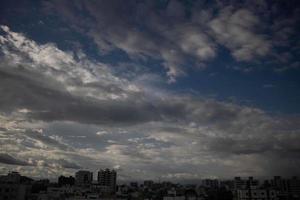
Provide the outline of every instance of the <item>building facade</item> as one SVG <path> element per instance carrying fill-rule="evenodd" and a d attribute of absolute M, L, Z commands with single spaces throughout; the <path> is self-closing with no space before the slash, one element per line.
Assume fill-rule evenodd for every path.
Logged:
<path fill-rule="evenodd" d="M 80 186 L 87 185 L 88 185 L 92 183 L 93 179 L 93 173 L 89 171 L 79 170 L 81 171 L 76 172 L 75 177 L 75 184 L 78 185 L 82 185 Z"/>
<path fill-rule="evenodd" d="M 239 189 L 241 190 L 237 190 L 236 194 L 237 194 L 235 199 L 238 200 L 279 200 L 278 196 L 278 192 L 275 190 L 256 189 L 249 190 L 247 189 Z"/>
<path fill-rule="evenodd" d="M 104 169 L 102 169 L 98 171 L 98 178 L 97 180 L 99 185 L 102 186 L 107 187 L 113 192 L 115 192 L 116 189 L 116 185 L 117 173 L 115 170 Z"/>

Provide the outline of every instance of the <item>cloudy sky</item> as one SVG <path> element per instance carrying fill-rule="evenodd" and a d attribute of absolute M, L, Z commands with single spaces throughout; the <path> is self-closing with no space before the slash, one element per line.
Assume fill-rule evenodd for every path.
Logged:
<path fill-rule="evenodd" d="M 36 1 L 11 1 L 1 1 L 0 11 L 0 175 L 15 170 L 32 177 L 54 178 L 62 174 L 69 175 L 80 169 L 96 170 L 105 167 L 118 169 L 119 179 L 126 180 L 140 179 L 191 180 L 207 177 L 230 178 L 234 176 L 254 176 L 263 177 L 277 175 L 287 176 L 299 175 L 300 157 L 300 44 L 299 36 L 300 8 L 298 0 L 280 1 L 254 0 L 245 1 L 157 0 L 102 1 L 64 0 Z"/>

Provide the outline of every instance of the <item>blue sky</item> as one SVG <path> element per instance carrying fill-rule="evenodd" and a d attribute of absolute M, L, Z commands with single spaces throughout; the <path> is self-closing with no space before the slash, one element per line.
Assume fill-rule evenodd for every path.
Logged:
<path fill-rule="evenodd" d="M 233 99 L 240 103 L 259 107 L 269 112 L 276 113 L 287 113 L 298 114 L 300 108 L 298 102 L 300 97 L 299 90 L 299 64 L 297 58 L 299 51 L 295 45 L 298 41 L 299 28 L 295 27 L 299 19 L 299 12 L 296 1 L 285 2 L 283 1 L 274 2 L 254 3 L 250 6 L 245 2 L 224 3 L 224 5 L 236 7 L 248 6 L 251 10 L 257 19 L 261 20 L 265 23 L 259 24 L 261 32 L 269 43 L 276 43 L 271 39 L 276 34 L 283 34 L 284 40 L 280 41 L 286 43 L 283 47 L 278 45 L 272 44 L 271 51 L 262 56 L 260 56 L 244 61 L 240 61 L 234 58 L 229 49 L 218 43 L 215 50 L 217 55 L 212 59 L 205 63 L 205 67 L 200 67 L 196 64 L 190 61 L 188 55 L 183 66 L 187 68 L 186 75 L 177 78 L 175 83 L 163 86 L 171 89 L 186 92 L 194 91 L 204 96 L 214 96 L 221 100 L 229 101 Z M 87 55 L 93 59 L 112 64 L 121 63 L 125 62 L 142 65 L 154 73 L 166 76 L 166 70 L 161 67 L 162 61 L 158 58 L 149 57 L 145 60 L 131 59 L 125 51 L 119 48 L 116 48 L 102 55 L 91 37 L 87 36 L 84 32 L 80 32 L 73 27 L 61 16 L 53 11 L 46 12 L 44 6 L 45 2 L 32 2 L 21 2 L 17 4 L 13 2 L 6 2 L 2 8 L 2 14 L 1 23 L 8 25 L 15 31 L 24 33 L 30 38 L 42 44 L 49 42 L 55 43 L 60 49 L 70 51 L 74 50 L 74 45 L 79 45 Z M 190 24 L 193 5 L 201 4 L 201 7 L 212 10 L 218 10 L 217 2 L 206 3 L 197 1 L 181 1 L 179 3 L 184 13 L 184 19 Z M 168 1 L 160 1 L 155 3 L 153 12 L 166 12 L 166 10 L 171 3 Z M 281 62 L 275 59 L 273 53 L 280 58 L 280 53 L 284 53 L 289 54 L 287 61 Z M 289 30 L 270 31 L 275 23 L 281 23 L 284 28 Z M 147 33 L 144 23 L 137 20 L 136 28 L 142 29 L 140 30 Z M 88 17 L 89 12 L 81 12 L 82 18 Z M 261 6 L 260 10 L 254 10 L 257 6 Z M 275 7 L 274 11 L 270 11 L 271 7 Z M 257 31 L 254 26 L 253 32 Z M 171 28 L 177 27 L 174 24 Z M 265 14 L 263 9 L 267 9 Z M 133 17 L 129 15 L 128 18 Z"/>
<path fill-rule="evenodd" d="M 0 10 L 1 38 L 1 60 L 2 93 L 0 110 L 2 123 L 1 132 L 3 141 L 9 141 L 6 148 L 1 149 L 0 160 L 3 164 L 2 171 L 16 169 L 33 176 L 40 176 L 46 171 L 50 178 L 60 173 L 70 173 L 79 168 L 115 167 L 121 171 L 123 179 L 130 179 L 124 174 L 135 174 L 142 179 L 148 171 L 152 177 L 163 176 L 164 169 L 171 172 L 163 178 L 170 179 L 195 179 L 203 177 L 224 177 L 232 175 L 251 175 L 266 176 L 275 173 L 290 175 L 300 161 L 297 155 L 299 134 L 300 91 L 299 32 L 300 9 L 298 1 L 187 1 L 172 0 L 166 1 L 11 1 L 1 2 Z M 276 159 L 286 163 L 267 172 L 270 163 Z M 164 162 L 175 165 L 162 168 Z M 141 162 L 136 166 L 130 166 L 132 161 Z M 29 171 L 34 166 L 40 166 L 35 172 Z M 186 148 L 188 142 L 193 143 L 195 147 Z M 91 153 L 97 154 L 97 161 L 91 157 Z M 37 153 L 35 149 L 42 149 L 43 155 Z M 61 153 L 67 148 L 68 154 Z M 60 152 L 56 157 L 53 152 Z M 236 165 L 237 171 L 231 170 Z M 151 156 L 157 158 L 150 161 Z M 195 167 L 196 173 L 191 172 Z"/>

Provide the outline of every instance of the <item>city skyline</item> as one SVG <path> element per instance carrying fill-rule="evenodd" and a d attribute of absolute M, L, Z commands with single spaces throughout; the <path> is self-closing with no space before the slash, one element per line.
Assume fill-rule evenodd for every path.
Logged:
<path fill-rule="evenodd" d="M 299 1 L 239 0 L 212 1 L 192 0 L 131 0 L 83 1 L 52 0 L 46 1 L 13 0 L 0 2 L 0 175 L 12 171 L 18 171 L 27 176 L 53 179 L 59 175 L 72 175 L 81 168 L 95 172 L 101 168 L 115 169 L 118 173 L 118 179 L 123 181 L 132 180 L 158 179 L 175 181 L 197 180 L 205 178 L 224 179 L 237 176 L 271 177 L 278 175 L 285 177 L 300 176 L 300 42 L 299 36 L 300 10 Z"/>
<path fill-rule="evenodd" d="M 106 183 L 99 179 L 98 173 L 100 173 L 107 170 L 115 173 L 114 178 L 114 184 L 118 185 L 127 184 L 132 184 L 145 185 L 156 183 L 160 183 L 158 184 L 165 183 L 181 184 L 192 185 L 204 185 L 202 186 L 209 185 L 211 187 L 215 184 L 214 181 L 222 182 L 223 181 L 228 182 L 226 181 L 230 181 L 245 182 L 242 184 L 247 185 L 246 182 L 249 181 L 255 185 L 263 185 L 264 181 L 277 180 L 288 180 L 292 179 L 299 180 L 298 176 L 294 176 L 286 177 L 278 175 L 267 177 L 261 178 L 263 177 L 244 176 L 240 176 L 230 177 L 222 179 L 214 178 L 204 178 L 196 180 L 193 182 L 173 182 L 170 180 L 152 179 L 128 180 L 125 182 L 121 181 L 117 178 L 119 174 L 116 170 L 107 168 L 99 169 L 95 171 L 83 170 L 79 170 L 74 172 L 74 174 L 66 175 L 60 174 L 54 179 L 49 179 L 41 177 L 28 177 L 16 171 L 11 171 L 6 174 L 1 174 L 0 177 L 8 177 L 11 175 L 16 175 L 22 177 L 26 177 L 33 180 L 29 180 L 31 181 L 55 183 L 59 183 L 61 177 L 66 178 L 71 178 L 75 180 L 71 185 L 76 185 L 80 187 L 86 187 L 87 185 L 98 184 L 107 186 L 106 184 L 110 185 L 110 183 Z M 91 174 L 86 182 L 82 179 L 85 174 Z M 12 179 L 14 181 L 7 181 L 11 183 L 19 180 L 12 176 L 8 179 Z M 62 180 L 61 181 L 68 185 L 69 180 Z M 5 182 L 6 180 L 5 178 L 1 181 Z M 80 182 L 76 182 L 79 178 Z"/>
<path fill-rule="evenodd" d="M 22 175 L 17 172 L 11 172 L 6 175 L 0 177 L 0 199 L 8 200 L 24 200 L 28 199 L 33 200 L 47 199 L 66 200 L 72 200 L 76 199 L 85 200 L 114 200 L 126 200 L 130 199 L 141 200 L 234 200 L 298 200 L 300 197 L 300 181 L 299 177 L 283 178 L 277 175 L 270 179 L 259 180 L 253 177 L 249 177 L 245 179 L 240 177 L 236 177 L 227 180 L 209 179 L 204 179 L 193 184 L 176 183 L 168 181 L 157 182 L 152 180 L 145 180 L 141 183 L 136 182 L 124 183 L 117 183 L 117 175 L 115 170 L 105 169 L 98 170 L 98 178 L 95 182 L 91 177 L 92 172 L 80 170 L 75 173 L 75 178 L 71 176 L 67 177 L 63 176 L 59 176 L 56 182 L 51 182 L 47 179 L 35 180 Z"/>

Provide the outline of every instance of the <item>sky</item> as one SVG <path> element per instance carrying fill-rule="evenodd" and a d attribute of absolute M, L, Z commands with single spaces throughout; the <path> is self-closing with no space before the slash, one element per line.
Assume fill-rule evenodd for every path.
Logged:
<path fill-rule="evenodd" d="M 246 1 L 226 0 L 222 1 L 188 0 L 97 0 L 84 1 L 52 0 L 37 1 L 11 0 L 0 2 L 0 174 L 5 174 L 9 171 L 18 171 L 22 174 L 33 177 L 54 179 L 60 175 L 73 175 L 75 171 L 82 169 L 94 171 L 103 168 L 115 168 L 118 173 L 118 180 L 141 180 L 146 179 L 180 181 L 208 178 L 231 178 L 235 176 L 253 176 L 260 177 L 300 175 L 300 42 L 299 38 L 300 5 L 298 0 L 252 0 Z"/>

